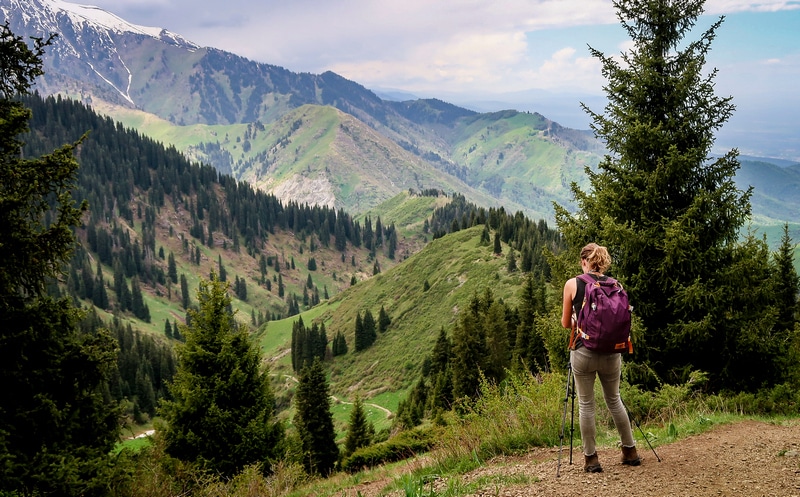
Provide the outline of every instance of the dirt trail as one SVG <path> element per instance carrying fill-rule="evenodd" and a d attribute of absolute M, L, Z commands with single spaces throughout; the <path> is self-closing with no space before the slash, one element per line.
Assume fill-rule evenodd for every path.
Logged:
<path fill-rule="evenodd" d="M 476 496 L 520 497 L 525 496 L 625 496 L 761 496 L 800 497 L 800 421 L 778 424 L 745 421 L 717 427 L 708 432 L 655 448 L 662 462 L 660 464 L 644 442 L 637 442 L 643 463 L 640 467 L 622 466 L 619 461 L 619 449 L 599 449 L 598 454 L 604 469 L 603 473 L 587 474 L 582 469 L 583 458 L 579 448 L 574 453 L 574 465 L 568 465 L 568 447 L 562 454 L 561 476 L 556 479 L 557 449 L 535 449 L 524 456 L 496 458 L 461 478 L 466 482 L 477 480 L 507 482 L 515 475 L 528 477 L 532 482 L 524 485 L 485 488 Z M 381 491 L 391 480 L 368 482 L 347 491 L 347 495 L 356 495 L 359 490 L 364 497 L 383 495 Z M 437 494 L 446 490 L 448 482 L 441 480 L 432 485 Z"/>

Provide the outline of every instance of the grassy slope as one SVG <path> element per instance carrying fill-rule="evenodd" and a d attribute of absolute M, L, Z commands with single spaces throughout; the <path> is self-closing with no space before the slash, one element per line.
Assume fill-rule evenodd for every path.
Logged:
<path fill-rule="evenodd" d="M 336 205 L 351 213 L 362 213 L 409 189 L 439 188 L 449 193 L 458 192 L 479 205 L 500 206 L 499 201 L 438 170 L 348 114 L 327 106 L 306 105 L 287 113 L 278 120 L 265 126 L 265 130 L 247 134 L 248 126 L 244 124 L 179 126 L 146 113 L 98 103 L 94 104 L 97 110 L 154 139 L 182 150 L 194 159 L 208 160 L 198 147 L 203 143 L 217 143 L 230 154 L 233 175 L 269 192 L 288 180 L 298 183 L 317 179 L 336 196 Z M 314 202 L 313 194 L 296 193 L 294 200 Z M 508 201 L 505 208 L 513 210 L 524 209 L 523 205 Z"/>
<path fill-rule="evenodd" d="M 304 315 L 304 323 L 309 324 L 314 317 L 325 322 L 329 339 L 341 329 L 351 347 L 347 355 L 335 358 L 331 370 L 331 386 L 334 393 L 352 397 L 357 392 L 370 399 L 384 392 L 386 400 L 397 399 L 392 394 L 406 390 L 418 373 L 423 360 L 429 353 L 441 326 L 449 330 L 459 311 L 476 293 L 481 294 L 489 286 L 496 297 L 514 301 L 522 280 L 519 273 L 509 274 L 505 268 L 505 257 L 494 257 L 491 247 L 478 245 L 482 227 L 476 227 L 437 239 L 402 264 L 358 284 Z M 369 309 L 376 318 L 382 305 L 391 318 L 392 324 L 367 351 L 353 352 L 355 314 Z M 297 318 L 269 323 L 265 334 L 272 337 L 263 342 L 266 357 L 275 357 L 289 347 L 291 323 Z M 285 357 L 272 365 L 274 372 L 286 372 L 289 364 Z M 422 291 L 426 279 L 431 287 L 427 292 Z"/>

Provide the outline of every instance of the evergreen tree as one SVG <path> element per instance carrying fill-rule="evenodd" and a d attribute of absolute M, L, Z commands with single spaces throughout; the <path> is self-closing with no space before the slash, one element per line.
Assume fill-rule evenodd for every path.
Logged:
<path fill-rule="evenodd" d="M 534 373 L 544 370 L 548 363 L 547 351 L 542 336 L 535 330 L 535 319 L 538 312 L 543 312 L 545 308 L 544 296 L 545 282 L 528 272 L 525 282 L 520 292 L 520 304 L 518 309 L 520 321 L 515 333 L 509 335 L 509 339 L 513 345 L 513 368 L 523 367 Z"/>
<path fill-rule="evenodd" d="M 387 258 L 394 260 L 398 242 L 396 229 L 394 223 L 391 223 L 389 230 L 389 234 L 387 250 Z"/>
<path fill-rule="evenodd" d="M 378 216 L 375 225 L 375 230 L 374 234 L 375 238 L 375 242 L 374 247 L 377 248 L 382 247 L 383 243 L 383 229 L 381 221 L 380 216 Z"/>
<path fill-rule="evenodd" d="M 499 232 L 495 232 L 494 236 L 493 253 L 496 255 L 500 255 L 502 252 L 502 248 L 501 243 L 500 236 Z"/>
<path fill-rule="evenodd" d="M 488 227 L 485 223 L 484 225 L 479 242 L 479 244 L 483 246 L 486 245 L 488 246 L 491 240 L 489 232 Z M 427 224 L 427 219 L 426 222 Z"/>
<path fill-rule="evenodd" d="M 430 393 L 427 398 L 427 408 L 433 411 L 442 410 L 449 410 L 453 400 L 453 389 L 450 365 L 452 354 L 452 345 L 448 337 L 444 327 L 441 327 L 439 334 L 429 357 L 424 361 L 422 373 L 423 377 L 429 377 L 430 383 Z"/>
<path fill-rule="evenodd" d="M 5 24 L 0 26 L 0 196 L 0 380 L 4 392 L 0 413 L 0 495 L 85 495 L 102 492 L 111 462 L 110 455 L 119 435 L 119 413 L 114 402 L 104 395 L 115 361 L 115 342 L 106 329 L 84 334 L 78 327 L 81 313 L 68 299 L 57 300 L 45 294 L 47 281 L 57 278 L 69 260 L 76 244 L 73 232 L 87 208 L 85 201 L 76 207 L 70 192 L 75 188 L 78 166 L 73 154 L 77 144 L 66 145 L 42 157 L 30 157 L 22 152 L 24 144 L 19 137 L 27 134 L 31 112 L 17 97 L 29 93 L 36 77 L 42 74 L 42 56 L 51 39 L 34 41 L 32 49 Z"/>
<path fill-rule="evenodd" d="M 221 255 L 218 255 L 218 271 L 219 279 L 222 283 L 227 281 L 227 273 L 223 264 L 222 265 Z"/>
<path fill-rule="evenodd" d="M 171 251 L 168 257 L 168 275 L 170 280 L 173 284 L 177 284 L 178 282 L 176 263 L 174 255 Z"/>
<path fill-rule="evenodd" d="M 226 286 L 214 276 L 211 281 L 201 281 L 197 294 L 200 310 L 190 310 L 191 321 L 185 330 L 185 345 L 178 349 L 178 370 L 169 388 L 174 400 L 163 403 L 162 412 L 167 424 L 165 439 L 168 453 L 180 459 L 194 462 L 203 467 L 226 476 L 232 476 L 248 464 L 259 463 L 267 465 L 277 454 L 276 450 L 282 435 L 282 428 L 275 418 L 274 407 L 275 401 L 270 385 L 268 371 L 263 368 L 259 350 L 251 342 L 246 326 L 237 325 L 230 310 L 231 303 Z"/>
<path fill-rule="evenodd" d="M 794 245 L 789 235 L 788 224 L 784 224 L 783 232 L 779 249 L 774 255 L 776 269 L 775 274 L 775 289 L 778 311 L 778 320 L 775 326 L 779 332 L 792 333 L 798 320 L 798 292 L 800 292 L 800 280 L 794 266 Z"/>
<path fill-rule="evenodd" d="M 114 266 L 114 282 L 115 292 L 117 296 L 119 310 L 123 312 L 132 309 L 132 298 L 131 293 L 128 287 L 122 265 L 119 259 L 116 259 Z"/>
<path fill-rule="evenodd" d="M 347 344 L 343 334 L 339 330 L 333 340 L 331 350 L 334 357 L 346 354 L 348 350 Z"/>
<path fill-rule="evenodd" d="M 379 312 L 378 325 L 378 330 L 381 332 L 385 332 L 388 328 L 391 323 L 391 319 L 385 309 L 383 305 L 382 305 Z"/>
<path fill-rule="evenodd" d="M 136 317 L 146 322 L 150 322 L 150 315 L 149 308 L 144 301 L 138 277 L 134 277 L 131 282 L 131 310 Z"/>
<path fill-rule="evenodd" d="M 374 436 L 374 426 L 367 419 L 362 399 L 357 395 L 353 405 L 348 424 L 348 432 L 344 444 L 344 455 L 348 456 L 352 454 L 359 448 L 370 445 Z"/>
<path fill-rule="evenodd" d="M 495 300 L 489 307 L 483 319 L 483 325 L 486 335 L 486 348 L 487 356 L 485 362 L 486 371 L 485 372 L 486 378 L 498 384 L 505 378 L 505 374 L 511 363 L 511 349 L 509 343 L 509 337 L 505 315 L 504 305 Z"/>
<path fill-rule="evenodd" d="M 450 363 L 452 375 L 453 395 L 456 398 L 477 396 L 481 371 L 485 370 L 484 361 L 486 354 L 485 338 L 478 323 L 478 315 L 469 310 L 462 313 L 454 328 L 453 335 L 452 359 Z"/>
<path fill-rule="evenodd" d="M 365 336 L 363 322 L 360 311 L 356 317 L 355 323 L 354 338 L 354 347 L 356 352 L 366 349 L 369 345 L 368 338 Z"/>
<path fill-rule="evenodd" d="M 506 266 L 509 273 L 517 271 L 517 266 L 516 257 L 513 249 L 510 249 L 507 255 L 506 259 L 507 261 Z"/>
<path fill-rule="evenodd" d="M 173 339 L 173 329 L 171 324 L 170 323 L 169 319 L 165 319 L 165 327 L 164 331 L 165 335 L 168 339 Z"/>
<path fill-rule="evenodd" d="M 100 309 L 105 310 L 109 308 L 108 294 L 106 289 L 100 262 L 98 261 L 96 274 L 94 284 L 94 291 L 92 300 L 94 305 Z"/>
<path fill-rule="evenodd" d="M 331 473 L 333 469 L 339 454 L 335 439 L 335 433 L 332 414 L 330 408 L 330 398 L 329 389 L 322 363 L 319 359 L 315 359 L 312 364 L 305 367 L 301 372 L 295 397 L 296 413 L 294 417 L 294 423 L 302 442 L 304 468 L 311 474 L 319 474 L 325 476 Z"/>
<path fill-rule="evenodd" d="M 375 341 L 377 337 L 375 320 L 370 310 L 368 309 L 364 312 L 363 325 L 363 332 L 367 346 L 372 345 Z"/>
<path fill-rule="evenodd" d="M 602 64 L 608 103 L 602 115 L 584 107 L 594 121 L 592 127 L 610 150 L 595 172 L 589 170 L 590 190 L 586 193 L 573 183 L 572 188 L 579 210 L 575 215 L 556 205 L 556 219 L 571 250 L 566 256 L 577 261 L 576 252 L 589 240 L 608 247 L 614 259 L 612 269 L 628 290 L 646 332 L 635 339 L 637 347 L 636 359 L 665 380 L 685 382 L 691 369 L 709 372 L 711 388 L 757 388 L 775 381 L 773 363 L 779 358 L 765 349 L 758 363 L 742 369 L 736 359 L 754 326 L 763 331 L 761 339 L 765 347 L 772 341 L 768 302 L 737 307 L 743 275 L 733 279 L 727 270 L 735 266 L 757 274 L 764 266 L 764 253 L 751 242 L 738 244 L 740 229 L 750 213 L 750 191 L 738 190 L 733 178 L 739 167 L 736 149 L 716 158 L 710 156 L 716 130 L 728 120 L 734 109 L 731 97 L 720 97 L 714 94 L 716 71 L 704 72 L 706 56 L 723 19 L 716 20 L 696 41 L 685 40 L 703 11 L 703 0 L 621 0 L 614 2 L 620 21 L 633 42 L 621 59 L 590 50 Z"/>
<path fill-rule="evenodd" d="M 186 276 L 182 273 L 180 277 L 180 287 L 181 291 L 182 307 L 186 310 L 188 310 L 190 303 L 190 295 L 188 287 L 188 282 Z"/>

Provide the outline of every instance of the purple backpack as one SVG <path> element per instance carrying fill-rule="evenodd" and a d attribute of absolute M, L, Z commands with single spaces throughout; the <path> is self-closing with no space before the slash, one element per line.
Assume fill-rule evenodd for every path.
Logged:
<path fill-rule="evenodd" d="M 577 334 L 586 348 L 600 353 L 632 352 L 632 345 L 630 340 L 631 320 L 631 308 L 627 294 L 623 288 L 615 279 L 608 277 L 602 280 L 595 280 L 590 274 L 582 274 L 575 277 L 586 283 L 583 304 L 577 315 Z"/>

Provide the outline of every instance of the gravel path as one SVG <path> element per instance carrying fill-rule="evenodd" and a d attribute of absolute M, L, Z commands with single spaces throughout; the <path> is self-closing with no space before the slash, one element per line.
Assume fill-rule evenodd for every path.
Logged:
<path fill-rule="evenodd" d="M 588 474 L 584 472 L 582 454 L 579 449 L 574 451 L 574 465 L 568 465 L 568 448 L 563 451 L 560 477 L 556 477 L 557 449 L 536 449 L 523 456 L 497 458 L 462 477 L 462 481 L 513 481 L 513 476 L 526 476 L 532 483 L 488 488 L 472 495 L 506 497 L 545 496 L 761 496 L 800 497 L 800 421 L 777 424 L 749 421 L 715 427 L 707 433 L 693 436 L 656 448 L 661 463 L 644 443 L 637 442 L 643 464 L 638 467 L 623 466 L 619 461 L 619 449 L 599 449 L 598 453 L 604 469 L 602 473 Z M 349 490 L 346 495 L 378 496 L 388 482 L 374 481 Z M 443 480 L 433 483 L 434 495 L 439 495 L 447 489 L 447 482 Z"/>

